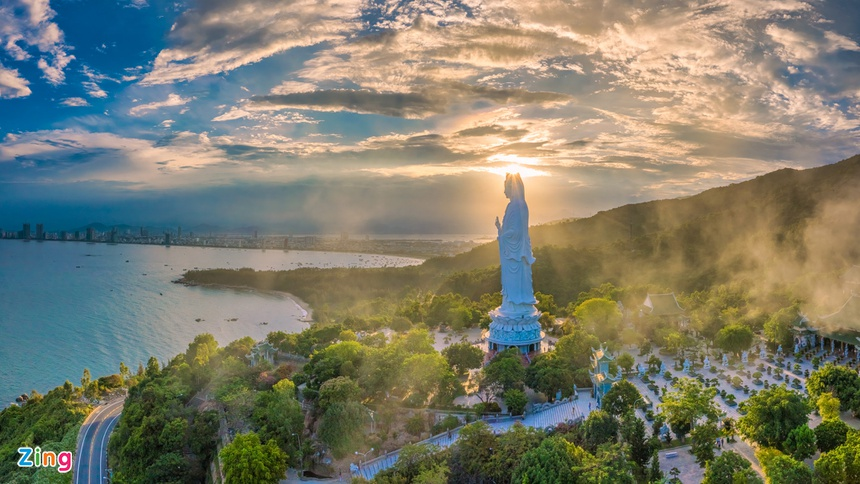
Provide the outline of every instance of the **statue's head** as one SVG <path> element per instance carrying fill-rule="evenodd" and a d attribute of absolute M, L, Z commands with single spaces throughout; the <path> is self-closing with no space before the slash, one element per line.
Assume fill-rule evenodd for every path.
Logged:
<path fill-rule="evenodd" d="M 524 188 L 521 176 L 517 173 L 512 174 L 507 172 L 505 183 L 505 196 L 510 200 L 519 199 L 524 200 Z"/>

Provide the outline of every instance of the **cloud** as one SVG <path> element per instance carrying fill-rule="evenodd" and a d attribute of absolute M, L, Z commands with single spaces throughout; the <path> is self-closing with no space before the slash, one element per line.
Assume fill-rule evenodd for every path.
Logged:
<path fill-rule="evenodd" d="M 30 49 L 35 48 L 40 53 L 37 64 L 47 82 L 55 86 L 65 82 L 65 68 L 76 58 L 68 52 L 68 48 L 64 43 L 64 35 L 56 23 L 52 21 L 56 13 L 51 9 L 48 0 L 19 0 L 15 2 L 8 2 L 0 7 L 0 43 L 11 57 L 17 61 L 25 61 L 31 58 Z"/>
<path fill-rule="evenodd" d="M 444 113 L 449 104 L 482 100 L 488 100 L 499 104 L 514 103 L 545 103 L 569 100 L 569 96 L 560 93 L 540 92 L 532 92 L 520 89 L 496 89 L 459 83 L 452 83 L 446 86 L 438 86 L 418 92 L 399 93 L 383 92 L 375 92 L 364 90 L 328 90 L 253 97 L 251 103 L 259 106 L 267 105 L 324 111 L 349 111 L 358 113 L 375 114 L 412 119 L 421 119 L 436 114 Z"/>
<path fill-rule="evenodd" d="M 213 122 L 223 122 L 241 120 L 248 120 L 267 127 L 272 127 L 284 124 L 318 124 L 320 121 L 296 112 L 269 113 L 249 108 L 239 108 L 234 106 L 228 111 L 212 119 Z"/>
<path fill-rule="evenodd" d="M 129 137 L 103 132 L 89 132 L 78 130 L 48 130 L 22 133 L 0 144 L 0 178 L 11 182 L 24 181 L 35 183 L 113 182 L 125 184 L 129 189 L 159 188 L 163 189 L 180 187 L 195 183 L 224 183 L 226 171 L 254 171 L 248 167 L 239 168 L 224 157 L 224 152 L 207 142 L 204 134 L 185 132 L 176 133 L 169 140 L 157 141 Z"/>
<path fill-rule="evenodd" d="M 16 98 L 29 96 L 31 92 L 28 81 L 20 76 L 17 69 L 9 69 L 0 64 L 0 99 L 7 98 Z"/>
<path fill-rule="evenodd" d="M 133 116 L 142 116 L 149 112 L 158 110 L 164 107 L 168 107 L 181 106 L 186 104 L 194 99 L 193 97 L 185 98 L 182 97 L 178 94 L 172 93 L 163 101 L 159 101 L 142 104 L 133 107 L 129 110 L 129 114 Z"/>
<path fill-rule="evenodd" d="M 53 53 L 53 58 L 50 62 L 44 58 L 40 58 L 37 64 L 39 68 L 43 71 L 43 77 L 51 84 L 55 86 L 61 84 L 65 81 L 65 69 L 71 61 L 75 59 L 75 56 L 66 54 L 63 50 L 55 50 Z"/>
<path fill-rule="evenodd" d="M 71 98 L 67 98 L 62 101 L 61 104 L 72 107 L 81 107 L 90 106 L 86 99 L 79 97 L 73 97 Z"/>
<path fill-rule="evenodd" d="M 195 79 L 202 76 L 227 72 L 296 47 L 313 45 L 341 38 L 358 27 L 356 20 L 360 0 L 289 0 L 278 2 L 263 0 L 240 1 L 230 0 L 214 1 L 200 1 L 180 15 L 169 34 L 170 46 L 158 53 L 151 70 L 141 82 L 145 85 L 162 84 Z"/>

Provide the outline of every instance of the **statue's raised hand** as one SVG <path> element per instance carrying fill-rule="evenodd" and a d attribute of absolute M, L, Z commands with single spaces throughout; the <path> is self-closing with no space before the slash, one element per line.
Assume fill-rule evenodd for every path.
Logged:
<path fill-rule="evenodd" d="M 495 219 L 495 225 L 498 231 L 499 230 L 501 229 L 501 225 L 498 216 Z"/>

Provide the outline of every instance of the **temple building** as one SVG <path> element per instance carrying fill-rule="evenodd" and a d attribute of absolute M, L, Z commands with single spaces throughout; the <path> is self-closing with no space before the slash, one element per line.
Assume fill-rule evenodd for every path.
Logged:
<path fill-rule="evenodd" d="M 603 397 L 612 386 L 616 382 L 620 380 L 620 373 L 614 376 L 610 372 L 610 363 L 614 361 L 614 357 L 610 356 L 602 345 L 597 349 L 592 348 L 591 363 L 591 369 L 589 372 L 592 384 L 592 396 L 597 400 L 599 406 Z"/>
<path fill-rule="evenodd" d="M 851 294 L 846 302 L 834 313 L 819 317 L 815 322 L 815 326 L 822 339 L 820 343 L 823 347 L 835 351 L 841 352 L 847 356 L 849 351 L 853 351 L 856 356 L 860 342 L 860 296 Z"/>
<path fill-rule="evenodd" d="M 652 294 L 648 293 L 639 313 L 640 317 L 647 316 L 656 317 L 669 322 L 675 322 L 680 329 L 686 329 L 688 321 L 685 311 L 678 303 L 674 293 L 660 294 Z"/>
<path fill-rule="evenodd" d="M 256 366 L 261 361 L 266 361 L 273 365 L 274 363 L 274 357 L 277 351 L 278 350 L 267 341 L 263 341 L 256 344 L 252 349 L 250 354 L 246 356 L 250 361 L 252 366 Z"/>

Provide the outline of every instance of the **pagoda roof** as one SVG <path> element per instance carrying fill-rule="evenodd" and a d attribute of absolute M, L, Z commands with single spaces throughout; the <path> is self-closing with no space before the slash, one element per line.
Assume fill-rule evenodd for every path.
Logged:
<path fill-rule="evenodd" d="M 843 276 L 843 280 L 847 283 L 852 284 L 860 284 L 860 265 L 854 265 L 850 268 L 849 268 Z"/>
<path fill-rule="evenodd" d="M 597 349 L 592 348 L 592 359 L 598 361 L 613 361 L 615 358 L 608 354 L 606 349 L 602 345 Z"/>
<path fill-rule="evenodd" d="M 649 293 L 643 303 L 643 306 L 649 309 L 647 313 L 656 316 L 670 316 L 684 314 L 684 309 L 680 307 L 674 294 L 675 293 L 661 294 L 651 294 Z"/>

